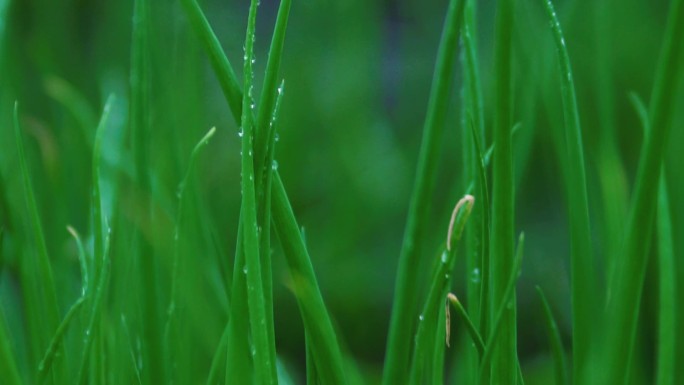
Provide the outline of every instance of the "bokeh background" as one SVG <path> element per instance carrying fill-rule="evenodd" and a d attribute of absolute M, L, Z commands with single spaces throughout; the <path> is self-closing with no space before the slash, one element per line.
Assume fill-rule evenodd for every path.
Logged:
<path fill-rule="evenodd" d="M 447 1 L 294 0 L 280 73 L 286 85 L 275 157 L 298 219 L 303 228 L 323 294 L 345 343 L 372 384 L 381 374 L 395 275 L 434 63 Z M 67 224 L 86 232 L 89 222 L 91 140 L 105 97 L 112 92 L 117 98 L 104 148 L 105 174 L 111 182 L 103 193 L 112 198 L 132 168 L 127 132 L 132 16 L 132 0 L 0 0 L 0 224 L 7 229 L 0 275 L 0 300 L 18 346 L 22 346 L 21 298 L 17 284 L 16 235 L 26 226 L 11 120 L 14 99 L 21 104 L 33 180 L 59 290 L 63 310 L 79 291 L 78 263 L 73 241 L 64 229 Z M 154 180 L 151 193 L 158 215 L 145 231 L 160 258 L 161 293 L 167 283 L 165 264 L 177 202 L 176 194 L 193 146 L 212 125 L 219 130 L 198 163 L 198 210 L 204 218 L 196 271 L 201 278 L 191 295 L 197 296 L 198 358 L 210 358 L 225 321 L 224 277 L 230 276 L 240 201 L 240 147 L 237 128 L 201 46 L 190 28 L 178 0 L 153 0 L 151 147 L 149 151 Z M 643 134 L 628 95 L 633 92 L 648 102 L 670 2 L 662 0 L 557 0 L 575 76 L 588 170 L 593 237 L 600 261 L 619 244 L 623 222 L 606 220 L 608 211 L 626 217 Z M 550 299 L 567 346 L 570 342 L 569 237 L 558 150 L 563 125 L 556 55 L 540 0 L 516 1 L 514 48 L 514 118 L 522 124 L 514 139 L 516 198 L 516 231 L 526 232 L 525 261 L 518 289 L 519 349 L 528 384 L 548 384 L 552 367 L 534 284 L 542 286 Z M 426 271 L 444 237 L 451 208 L 469 182 L 462 178 L 463 140 L 470 140 L 461 115 L 462 67 L 459 60 L 447 126 L 424 262 L 415 271 Z M 304 335 L 296 303 L 286 285 L 288 278 L 282 255 L 274 241 L 275 321 L 279 356 L 298 377 L 304 366 Z M 200 2 L 240 79 L 248 1 L 206 0 Z M 684 256 L 684 162 L 684 99 L 680 101 L 667 157 L 674 220 L 675 256 Z M 489 143 L 493 108 L 493 24 L 495 1 L 477 1 L 477 37 Z M 637 376 L 651 376 L 656 270 L 651 257 L 643 302 Z M 256 90 L 261 83 L 278 2 L 262 0 L 257 23 Z M 133 217 L 138 209 L 134 192 L 120 206 L 107 207 Z M 475 279 L 460 260 L 454 292 L 463 293 L 466 279 Z M 126 293 L 125 274 L 113 267 L 113 293 Z M 684 283 L 684 262 L 677 258 L 678 278 Z M 458 349 L 451 348 L 449 360 L 458 360 Z M 679 359 L 684 359 L 684 344 L 679 344 Z"/>

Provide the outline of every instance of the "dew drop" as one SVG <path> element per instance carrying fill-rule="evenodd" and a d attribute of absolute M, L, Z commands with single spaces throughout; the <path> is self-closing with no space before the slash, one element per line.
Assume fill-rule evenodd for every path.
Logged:
<path fill-rule="evenodd" d="M 470 280 L 471 278 L 471 282 L 475 283 L 479 283 L 481 280 L 480 268 L 474 268 L 471 274 Z"/>
<path fill-rule="evenodd" d="M 419 315 L 419 321 L 421 321 L 421 323 L 424 319 L 424 317 L 421 313 L 421 315 Z"/>

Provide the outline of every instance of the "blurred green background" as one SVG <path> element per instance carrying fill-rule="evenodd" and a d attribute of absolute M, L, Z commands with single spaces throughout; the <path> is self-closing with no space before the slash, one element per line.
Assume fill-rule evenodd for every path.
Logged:
<path fill-rule="evenodd" d="M 225 323 L 226 300 L 223 279 L 231 272 L 240 201 L 240 146 L 234 121 L 204 54 L 177 0 L 152 0 L 152 124 L 150 156 L 153 179 L 152 192 L 130 189 L 132 166 L 127 130 L 132 17 L 132 0 L 0 0 L 0 225 L 6 229 L 0 276 L 0 300 L 17 346 L 22 346 L 21 291 L 18 284 L 17 237 L 27 226 L 11 122 L 13 103 L 19 99 L 34 184 L 63 312 L 81 288 L 75 246 L 64 226 L 69 225 L 88 233 L 91 143 L 104 99 L 112 92 L 118 97 L 104 144 L 105 199 L 109 216 L 135 217 L 141 195 L 150 193 L 157 215 L 143 232 L 150 240 L 160 261 L 160 292 L 168 290 L 168 245 L 172 237 L 178 185 L 186 169 L 192 147 L 212 125 L 219 131 L 198 164 L 197 210 L 204 234 L 193 270 L 200 278 L 190 294 L 198 299 L 193 334 L 200 337 L 195 347 L 201 360 L 210 358 Z M 323 294 L 344 341 L 372 382 L 381 372 L 396 269 L 438 42 L 448 1 L 294 0 L 280 73 L 286 84 L 276 157 L 295 212 L 304 231 Z M 519 349 L 528 384 L 547 384 L 552 365 L 534 285 L 540 284 L 550 298 L 567 347 L 570 341 L 569 237 L 558 155 L 563 123 L 556 56 L 540 0 L 516 1 L 514 48 L 514 117 L 522 126 L 514 138 L 516 186 L 516 230 L 526 232 L 525 262 L 518 289 Z M 593 238 L 600 257 L 618 245 L 623 223 L 605 220 L 609 211 L 625 216 L 643 135 L 628 95 L 633 91 L 648 102 L 669 2 L 662 0 L 556 1 L 575 75 L 587 162 Z M 451 207 L 465 191 L 462 168 L 463 117 L 460 113 L 462 68 L 458 66 L 445 140 L 425 262 L 416 271 L 426 270 L 445 234 Z M 304 334 L 282 256 L 274 242 L 275 317 L 278 354 L 296 374 L 304 366 Z M 248 1 L 204 0 L 202 6 L 240 79 Z M 676 257 L 684 255 L 684 176 L 684 102 L 680 101 L 666 161 L 672 199 Z M 487 128 L 491 130 L 494 1 L 478 1 L 477 33 Z M 642 309 L 640 376 L 651 376 L 656 274 L 651 259 Z M 262 0 L 257 23 L 256 84 L 260 87 L 278 2 Z M 114 313 L 126 296 L 126 269 L 114 267 L 110 307 Z M 460 260 L 454 293 L 464 293 L 464 281 L 473 278 Z M 684 262 L 677 258 L 678 280 L 684 283 Z M 684 344 L 679 344 L 679 363 L 684 357 Z M 452 347 L 450 360 L 458 357 L 458 350 Z M 161 294 L 160 303 L 166 307 L 167 294 Z"/>

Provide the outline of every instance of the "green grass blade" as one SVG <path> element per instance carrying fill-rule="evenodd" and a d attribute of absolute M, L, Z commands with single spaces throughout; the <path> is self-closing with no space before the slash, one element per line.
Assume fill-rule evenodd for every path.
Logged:
<path fill-rule="evenodd" d="M 67 109 L 77 122 L 83 136 L 89 145 L 94 144 L 94 137 L 92 129 L 97 123 L 97 116 L 86 97 L 78 91 L 75 87 L 65 80 L 57 77 L 52 76 L 47 78 L 44 82 L 45 91 L 48 95 Z"/>
<path fill-rule="evenodd" d="M 507 279 L 513 270 L 514 258 L 514 195 L 513 162 L 511 133 L 512 113 L 512 49 L 514 0 L 499 0 L 497 4 L 495 26 L 495 102 L 493 139 L 496 144 L 494 149 L 492 191 L 492 228 L 490 261 L 491 297 L 490 311 L 495 311 L 505 297 Z M 516 310 L 512 308 L 504 312 L 501 328 L 501 337 L 497 342 L 492 363 L 492 383 L 497 384 L 510 384 L 515 382 L 517 374 L 515 365 L 517 353 L 516 334 Z M 490 319 L 495 315 L 491 314 Z"/>
<path fill-rule="evenodd" d="M 545 320 L 545 325 L 553 356 L 554 362 L 556 385 L 568 385 L 567 364 L 565 358 L 565 352 L 560 334 L 552 312 L 548 302 L 542 290 L 539 286 L 535 286 L 544 310 Z"/>
<path fill-rule="evenodd" d="M 275 153 L 275 137 L 282 98 L 284 91 L 284 86 L 282 82 L 277 91 L 278 95 L 275 104 L 271 119 L 268 125 L 266 134 L 268 134 L 266 156 L 264 166 L 257 170 L 257 181 L 261 181 L 257 186 L 257 194 L 259 201 L 257 216 L 260 227 L 260 255 L 262 278 L 262 284 L 264 296 L 266 317 L 265 327 L 268 334 L 268 339 L 269 353 L 271 362 L 276 362 L 275 341 L 275 333 L 273 307 L 273 286 L 271 252 L 271 211 L 272 201 L 271 192 L 273 171 L 277 167 L 274 159 Z"/>
<path fill-rule="evenodd" d="M 254 106 L 253 97 L 253 80 L 254 36 L 256 25 L 257 0 L 251 0 L 245 45 L 244 76 L 244 89 L 248 91 L 243 95 L 241 124 L 242 132 L 242 211 L 245 259 L 247 268 L 247 288 L 248 306 L 252 340 L 252 355 L 255 365 L 255 371 L 257 384 L 277 384 L 277 369 L 270 355 L 271 348 L 267 331 L 264 326 L 266 321 L 265 296 L 263 290 L 259 244 L 254 163 L 254 145 L 256 134 L 254 130 L 253 111 Z"/>
<path fill-rule="evenodd" d="M 186 173 L 180 185 L 178 195 L 178 205 L 174 233 L 174 249 L 172 265 L 171 290 L 170 301 L 167 312 L 167 318 L 164 336 L 164 344 L 167 356 L 167 360 L 166 364 L 172 368 L 177 357 L 172 355 L 172 336 L 175 334 L 173 328 L 176 328 L 177 318 L 176 310 L 179 293 L 179 271 L 182 264 L 180 260 L 180 242 L 186 237 L 186 231 L 184 217 L 184 209 L 188 204 L 186 196 L 186 188 L 192 180 L 193 174 L 199 153 L 205 147 L 216 132 L 216 128 L 212 127 L 200 140 L 195 146 L 192 151 Z"/>
<path fill-rule="evenodd" d="M 507 278 L 503 297 L 496 310 L 495 315 L 492 320 L 492 325 L 490 334 L 485 345 L 485 350 L 481 361 L 480 378 L 480 385 L 484 385 L 488 383 L 488 377 L 487 375 L 490 371 L 490 364 L 493 365 L 492 358 L 496 348 L 497 340 L 503 328 L 505 313 L 513 308 L 513 303 L 515 300 L 515 286 L 521 270 L 524 245 L 524 233 L 521 233 L 519 239 L 513 267 L 510 272 L 510 274 Z M 512 382 L 519 378 L 518 368 L 514 367 L 510 380 Z M 518 366 L 517 356 L 511 365 Z"/>
<path fill-rule="evenodd" d="M 150 164 L 150 144 L 152 109 L 152 59 L 153 45 L 151 39 L 152 27 L 151 0 L 134 0 L 130 80 L 130 127 L 131 147 L 134 166 L 134 181 L 140 192 L 141 213 L 137 215 L 132 232 L 132 240 L 134 245 L 133 258 L 137 265 L 136 271 L 141 289 L 139 313 L 142 320 L 142 338 L 145 342 L 142 347 L 144 365 L 148 370 L 142 371 L 143 381 L 156 381 L 165 382 L 166 375 L 163 363 L 163 327 L 161 307 L 159 303 L 158 275 L 159 270 L 155 258 L 155 251 L 142 231 L 145 221 L 152 221 L 152 179 Z"/>
<path fill-rule="evenodd" d="M 2 251 L 3 249 L 3 245 L 5 229 L 4 227 L 0 226 L 0 278 L 2 275 L 3 269 L 5 264 Z"/>
<path fill-rule="evenodd" d="M 568 171 L 562 174 L 567 178 L 566 184 L 568 203 L 568 213 L 570 217 L 571 252 L 571 276 L 573 331 L 573 378 L 583 378 L 592 343 L 595 326 L 595 313 L 594 298 L 596 298 L 596 282 L 590 230 L 587 188 L 582 136 L 573 77 L 570 62 L 561 27 L 552 4 L 550 0 L 544 0 L 545 7 L 550 23 L 558 53 L 561 77 L 561 88 L 564 110 Z"/>
<path fill-rule="evenodd" d="M 251 383 L 251 378 L 253 374 L 252 360 L 250 360 L 250 352 L 251 350 L 245 337 L 249 331 L 249 319 L 243 315 L 248 314 L 246 279 L 245 269 L 246 269 L 243 247 L 243 229 L 242 212 L 239 220 L 233 275 L 233 282 L 231 290 L 231 298 L 230 313 L 228 321 L 228 336 L 226 358 L 225 384 L 229 385 L 236 382 L 245 383 Z"/>
<path fill-rule="evenodd" d="M 464 110 L 462 145 L 464 149 L 464 175 L 466 181 L 474 180 L 474 195 L 480 198 L 484 203 L 475 208 L 471 220 L 473 224 L 466 232 L 466 270 L 468 274 L 466 296 L 469 311 L 473 316 L 475 324 L 483 331 L 487 329 L 486 310 L 489 280 L 485 278 L 485 268 L 489 269 L 489 226 L 488 222 L 489 200 L 485 191 L 484 179 L 480 178 L 480 168 L 481 154 L 473 144 L 473 140 L 468 140 L 468 130 L 477 137 L 477 141 L 483 141 L 485 136 L 484 115 L 483 101 L 478 62 L 475 17 L 476 5 L 474 0 L 467 0 L 465 5 L 462 38 L 464 57 L 464 86 L 465 94 L 463 98 Z M 475 384 L 480 355 L 466 343 L 465 358 L 466 368 L 465 380 Z"/>
<path fill-rule="evenodd" d="M 239 123 L 238 119 L 241 115 L 242 105 L 242 95 L 239 84 L 232 67 L 222 49 L 220 44 L 209 23 L 196 0 L 181 0 L 184 9 L 192 28 L 198 36 L 200 41 L 209 57 L 210 62 L 218 79 L 220 85 L 235 119 Z"/>
<path fill-rule="evenodd" d="M 466 269 L 473 277 L 478 276 L 483 278 L 467 280 L 467 301 L 469 310 L 475 319 L 475 323 L 484 330 L 488 329 L 485 318 L 486 314 L 483 308 L 486 304 L 488 280 L 484 279 L 485 267 L 488 273 L 489 267 L 489 226 L 488 222 L 489 200 L 485 180 L 480 176 L 482 155 L 480 149 L 465 138 L 472 134 L 478 142 L 484 141 L 485 132 L 484 121 L 484 111 L 477 50 L 477 43 L 475 39 L 475 0 L 467 0 L 465 7 L 463 19 L 463 25 L 464 79 L 465 88 L 467 92 L 464 98 L 464 106 L 463 133 L 464 161 L 466 181 L 475 180 L 473 194 L 483 200 L 482 209 L 476 209 L 471 220 L 473 224 L 472 229 L 466 232 Z M 471 373 L 476 373 L 477 363 L 475 359 L 469 357 Z M 472 349 L 468 349 L 468 355 L 472 356 Z"/>
<path fill-rule="evenodd" d="M 42 323 L 41 328 L 43 332 L 38 337 L 38 346 L 45 348 L 49 345 L 51 335 L 58 327 L 59 312 L 53 274 L 44 234 L 36 203 L 34 191 L 30 177 L 24 148 L 19 120 L 19 105 L 15 102 L 14 111 L 14 129 L 24 190 L 25 201 L 33 234 L 33 242 L 38 250 L 36 263 L 37 269 L 35 279 L 39 282 L 37 298 L 42 304 L 39 311 Z"/>
<path fill-rule="evenodd" d="M 69 309 L 59 326 L 43 358 L 39 364 L 38 369 L 39 383 L 43 383 L 50 370 L 58 348 L 61 346 L 65 333 L 71 322 L 85 301 L 85 296 L 81 296 L 76 301 Z"/>
<path fill-rule="evenodd" d="M 446 306 L 440 306 L 437 316 L 437 323 L 434 338 L 433 351 L 430 358 L 431 364 L 428 370 L 428 375 L 427 377 L 430 384 L 441 384 L 444 382 L 445 366 L 446 344 L 445 345 L 446 337 Z"/>
<path fill-rule="evenodd" d="M 314 355 L 317 370 L 321 383 L 335 385 L 347 384 L 343 356 L 329 315 L 327 311 L 318 285 L 308 252 L 293 213 L 282 182 L 278 174 L 274 172 L 273 187 L 273 217 L 274 225 L 288 264 L 292 280 L 292 287 L 296 296 L 305 327 L 310 338 L 309 342 Z"/>
<path fill-rule="evenodd" d="M 639 95 L 631 91 L 628 96 L 630 102 L 635 110 L 640 121 L 644 136 L 648 135 L 650 131 L 650 125 L 648 109 L 643 101 L 639 96 Z"/>
<path fill-rule="evenodd" d="M 465 324 L 468 332 L 474 344 L 481 359 L 484 353 L 485 347 L 484 342 L 482 338 L 478 332 L 476 327 L 470 318 L 468 314 L 458 299 L 453 293 L 449 293 L 447 297 L 450 304 L 456 309 L 459 316 Z"/>
<path fill-rule="evenodd" d="M 215 385 L 220 384 L 219 379 L 221 364 L 221 362 L 225 363 L 225 358 L 228 341 L 229 333 L 229 328 L 227 324 L 223 332 L 213 356 L 207 381 L 207 385 Z"/>
<path fill-rule="evenodd" d="M 115 101 L 114 95 L 110 95 L 106 102 L 99 122 L 96 131 L 92 157 L 92 184 L 93 192 L 92 196 L 93 224 L 95 263 L 94 265 L 95 271 L 94 279 L 98 281 L 98 276 L 104 254 L 104 245 L 103 240 L 106 235 L 107 227 L 103 219 L 102 210 L 102 203 L 100 181 L 100 168 L 103 137 L 112 107 Z"/>
<path fill-rule="evenodd" d="M 661 172 L 658 194 L 657 219 L 658 264 L 659 286 L 659 304 L 656 364 L 656 385 L 670 385 L 674 383 L 675 365 L 676 319 L 676 284 L 672 222 L 665 170 L 663 165 Z M 650 134 L 650 125 L 647 108 L 639 96 L 634 93 L 630 93 L 629 97 L 638 115 L 645 135 Z"/>
<path fill-rule="evenodd" d="M 313 351 L 310 345 L 310 338 L 307 331 L 305 332 L 306 366 L 306 385 L 318 385 L 319 383 Z"/>
<path fill-rule="evenodd" d="M 102 144 L 111 109 L 115 100 L 114 96 L 110 95 L 106 102 L 96 131 L 91 163 L 92 171 L 92 229 L 94 241 L 93 254 L 93 270 L 92 274 L 94 287 L 90 288 L 84 285 L 84 296 L 88 297 L 89 308 L 87 314 L 83 332 L 84 338 L 82 357 L 80 361 L 77 378 L 79 384 L 86 383 L 87 368 L 90 363 L 90 370 L 96 372 L 93 378 L 101 382 L 102 378 L 101 372 L 104 365 L 104 359 L 101 312 L 102 304 L 109 278 L 110 267 L 109 256 L 109 228 L 102 213 L 101 178 L 100 172 Z M 74 232 L 75 237 L 80 244 L 78 235 Z"/>
<path fill-rule="evenodd" d="M 434 188 L 440 154 L 441 139 L 443 132 L 456 57 L 455 53 L 461 24 L 465 0 L 450 0 L 441 41 L 439 46 L 422 139 L 415 179 L 398 266 L 386 352 L 383 380 L 383 385 L 395 385 L 404 383 L 409 365 L 410 341 L 406 336 L 412 334 L 415 320 L 412 315 L 418 305 L 417 290 L 418 277 L 415 271 L 429 215 L 431 198 Z"/>
<path fill-rule="evenodd" d="M 480 325 L 480 330 L 486 337 L 488 334 L 488 307 L 490 295 L 489 291 L 490 287 L 490 256 L 489 252 L 490 242 L 490 230 L 491 216 L 489 202 L 489 189 L 486 174 L 486 165 L 482 150 L 482 146 L 477 134 L 475 126 L 471 124 L 471 128 L 472 138 L 475 149 L 477 172 L 480 183 L 482 194 L 483 217 L 481 230 L 482 232 L 482 250 L 481 275 L 480 313 L 479 317 Z"/>
<path fill-rule="evenodd" d="M 109 279 L 110 268 L 109 253 L 109 234 L 104 241 L 102 268 L 98 275 L 98 280 L 90 301 L 91 307 L 89 311 L 84 333 L 82 357 L 80 361 L 77 378 L 77 384 L 83 384 L 87 383 L 86 378 L 87 368 L 89 360 L 93 355 L 91 348 L 100 331 L 97 322 L 101 314 L 103 299 Z"/>
<path fill-rule="evenodd" d="M 2 377 L 5 384 L 10 385 L 22 385 L 23 383 L 17 365 L 14 353 L 12 350 L 10 341 L 6 330 L 6 326 L 4 320 L 4 315 L 2 310 L 0 307 L 0 373 L 2 373 Z"/>
<path fill-rule="evenodd" d="M 88 259 L 86 256 L 85 248 L 83 244 L 80 236 L 76 230 L 72 226 L 67 226 L 67 231 L 71 234 L 75 241 L 77 247 L 79 258 L 79 262 L 81 271 L 82 283 L 82 295 L 84 295 L 90 291 L 90 274 L 92 270 L 92 266 L 89 266 Z"/>
<path fill-rule="evenodd" d="M 473 207 L 474 197 L 467 195 L 457 203 L 452 215 L 446 242 L 446 249 L 442 252 L 433 274 L 428 294 L 422 311 L 420 315 L 415 338 L 415 347 L 412 359 L 409 384 L 416 385 L 424 383 L 426 372 L 430 367 L 428 357 L 434 349 L 436 330 L 438 322 L 438 314 L 451 284 L 451 276 L 455 263 L 456 245 L 462 234 Z M 451 242 L 453 237 L 456 242 Z"/>
<path fill-rule="evenodd" d="M 306 296 L 297 298 L 303 318 L 320 320 L 312 323 L 312 347 L 316 353 L 316 357 L 323 365 L 318 369 L 322 379 L 326 379 L 326 384 L 346 384 L 342 356 L 332 324 L 318 287 L 309 256 L 298 229 L 297 223 L 278 172 L 274 170 L 274 182 L 272 190 L 273 209 L 272 217 L 278 235 L 285 252 L 291 274 L 299 279 L 304 285 Z M 242 114 L 240 104 L 232 103 L 230 95 L 238 95 L 242 100 L 242 93 L 236 82 L 226 82 L 228 90 L 224 89 L 224 94 L 229 102 L 229 106 L 233 115 L 237 120 Z M 228 79 L 233 71 L 228 59 L 219 61 L 215 61 L 214 70 L 219 78 Z M 225 57 L 218 44 L 209 45 L 205 42 L 205 48 L 209 55 L 220 55 Z M 210 28 L 205 28 L 198 33 L 202 39 L 218 41 Z M 226 361 L 232 362 L 230 352 L 232 347 L 229 342 L 229 353 Z M 233 288 L 241 288 L 239 282 L 233 281 Z M 236 252 L 236 261 L 241 259 L 241 252 Z M 237 293 L 233 292 L 232 298 L 240 297 Z M 232 300 L 232 307 L 236 308 L 238 304 Z M 199 24 L 193 24 L 196 30 L 200 28 Z M 241 321 L 230 319 L 230 323 Z M 234 358 L 240 358 L 239 352 Z M 238 242 L 238 249 L 242 248 Z M 201 10 L 197 9 L 200 15 Z M 236 266 L 240 265 L 237 261 Z"/>
<path fill-rule="evenodd" d="M 73 228 L 68 225 L 67 229 L 74 239 L 77 246 L 81 270 L 82 284 L 82 294 L 67 312 L 51 341 L 45 354 L 38 366 L 38 373 L 39 383 L 44 383 L 47 375 L 50 371 L 57 349 L 61 346 L 65 333 L 73 318 L 77 313 L 85 301 L 86 297 L 90 292 L 89 283 L 89 274 L 90 268 L 87 261 L 85 250 L 78 232 Z"/>
<path fill-rule="evenodd" d="M 658 185 L 663 155 L 668 139 L 672 118 L 675 113 L 677 84 L 684 71 L 681 36 L 684 36 L 684 3 L 680 0 L 673 0 L 671 4 L 666 35 L 653 90 L 649 116 L 651 130 L 647 136 L 640 159 L 635 184 L 633 204 L 628 225 L 622 256 L 624 261 L 616 275 L 616 281 L 611 291 L 613 295 L 608 304 L 608 319 L 605 344 L 605 350 L 602 355 L 602 368 L 597 383 L 624 383 L 633 349 L 649 246 L 657 203 Z"/>
<path fill-rule="evenodd" d="M 675 350 L 677 341 L 676 336 L 677 332 L 676 315 L 677 310 L 675 264 L 671 213 L 664 167 L 660 179 L 658 198 L 657 220 L 659 269 L 659 308 L 658 323 L 656 385 L 674 385 L 676 371 Z"/>
<path fill-rule="evenodd" d="M 268 58 L 260 100 L 256 124 L 256 140 L 257 160 L 256 165 L 257 171 L 263 163 L 267 155 L 265 152 L 258 152 L 265 150 L 269 142 L 273 112 L 277 100 L 280 96 L 280 87 L 276 89 L 285 38 L 285 34 L 287 27 L 292 0 L 281 0 L 269 51 Z"/>

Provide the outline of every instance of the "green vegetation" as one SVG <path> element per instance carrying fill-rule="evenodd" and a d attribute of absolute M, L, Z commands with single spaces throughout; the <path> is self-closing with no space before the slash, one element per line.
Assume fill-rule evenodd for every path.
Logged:
<path fill-rule="evenodd" d="M 684 168 L 679 155 L 684 149 L 684 2 L 528 0 L 409 2 L 338 2 L 175 0 L 80 1 L 0 0 L 0 245 L 0 384 L 319 384 L 323 385 L 398 384 L 566 384 L 684 385 L 677 363 L 684 361 L 683 306 L 684 258 Z"/>

